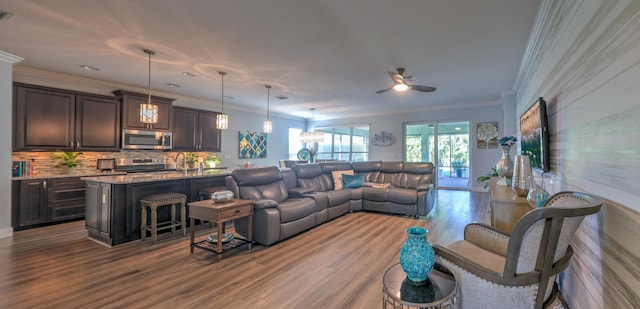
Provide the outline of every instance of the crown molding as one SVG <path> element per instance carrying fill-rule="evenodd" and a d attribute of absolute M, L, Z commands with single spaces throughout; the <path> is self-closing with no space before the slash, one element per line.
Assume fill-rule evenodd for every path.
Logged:
<path fill-rule="evenodd" d="M 14 55 L 0 50 L 0 60 L 11 64 L 18 63 L 16 62 L 20 62 L 25 59 Z"/>

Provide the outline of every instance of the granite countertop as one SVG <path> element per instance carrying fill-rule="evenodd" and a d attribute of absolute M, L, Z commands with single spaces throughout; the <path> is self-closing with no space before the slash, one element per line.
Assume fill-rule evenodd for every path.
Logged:
<path fill-rule="evenodd" d="M 186 174 L 181 171 L 147 172 L 149 173 L 136 173 L 123 175 L 103 176 L 94 176 L 82 177 L 81 180 L 103 183 L 114 184 L 126 184 L 148 182 L 161 181 L 207 177 L 216 176 L 224 176 L 231 175 L 232 169 L 210 169 L 204 171 L 204 173 L 200 174 L 196 171 L 188 171 Z"/>
<path fill-rule="evenodd" d="M 102 173 L 99 171 L 94 171 L 96 172 L 80 173 L 69 174 L 53 173 L 49 173 L 43 172 L 33 176 L 26 176 L 12 177 L 12 180 L 26 180 L 43 179 L 58 178 L 81 177 L 89 177 L 93 176 L 98 177 L 124 175 L 126 175 L 126 172 L 116 172 Z"/>

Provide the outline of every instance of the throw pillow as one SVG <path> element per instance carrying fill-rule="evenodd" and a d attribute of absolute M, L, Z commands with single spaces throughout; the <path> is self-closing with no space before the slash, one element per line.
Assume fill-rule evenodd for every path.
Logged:
<path fill-rule="evenodd" d="M 364 175 L 351 175 L 343 174 L 342 176 L 343 184 L 345 188 L 358 188 L 363 186 L 364 180 Z"/>
<path fill-rule="evenodd" d="M 338 171 L 332 171 L 332 175 L 334 183 L 334 190 L 341 190 L 343 187 L 342 175 L 345 174 L 349 175 L 353 175 L 354 174 L 354 170 L 340 170 Z"/>

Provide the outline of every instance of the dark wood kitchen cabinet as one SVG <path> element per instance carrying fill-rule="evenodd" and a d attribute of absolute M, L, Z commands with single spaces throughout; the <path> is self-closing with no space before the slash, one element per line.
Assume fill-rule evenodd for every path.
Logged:
<path fill-rule="evenodd" d="M 216 116 L 220 113 L 181 107 L 173 107 L 173 150 L 198 151 L 212 151 L 217 152 L 221 151 L 221 131 L 216 128 Z"/>
<path fill-rule="evenodd" d="M 85 218 L 85 182 L 78 177 L 60 177 L 56 178 L 12 180 L 12 203 L 13 211 L 12 226 L 20 228 L 36 226 L 40 224 L 51 223 L 65 220 Z"/>
<path fill-rule="evenodd" d="M 12 181 L 13 191 L 12 197 L 13 201 L 13 227 L 20 227 L 44 223 L 47 222 L 47 195 L 46 191 L 47 183 L 47 179 L 34 179 L 32 180 L 20 180 Z"/>
<path fill-rule="evenodd" d="M 66 177 L 62 178 L 54 178 L 48 179 L 47 194 L 47 222 L 53 222 L 72 219 L 81 218 L 85 217 L 85 194 L 86 190 L 84 181 L 80 180 L 80 177 Z"/>
<path fill-rule="evenodd" d="M 158 123 L 150 125 L 150 126 L 141 122 L 139 114 L 140 104 L 147 103 L 148 99 L 148 95 L 121 90 L 118 90 L 113 92 L 122 102 L 122 128 L 127 129 L 142 129 L 171 130 L 171 120 L 172 106 L 174 99 L 154 96 L 151 96 L 152 103 L 158 105 Z"/>
<path fill-rule="evenodd" d="M 120 139 L 120 103 L 116 98 L 89 94 L 39 86 L 14 83 L 14 118 L 13 151 L 32 150 L 47 150 L 70 151 L 78 150 L 105 151 L 118 151 Z"/>

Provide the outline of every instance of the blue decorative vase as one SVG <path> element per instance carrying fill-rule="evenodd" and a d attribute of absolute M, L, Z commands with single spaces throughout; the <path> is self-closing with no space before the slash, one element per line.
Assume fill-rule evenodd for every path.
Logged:
<path fill-rule="evenodd" d="M 408 237 L 401 249 L 400 254 L 400 263 L 409 280 L 410 281 L 415 284 L 425 284 L 429 274 L 432 270 L 434 266 L 435 258 L 434 250 L 427 240 L 427 235 L 428 231 L 422 227 L 408 227 L 405 231 Z"/>

